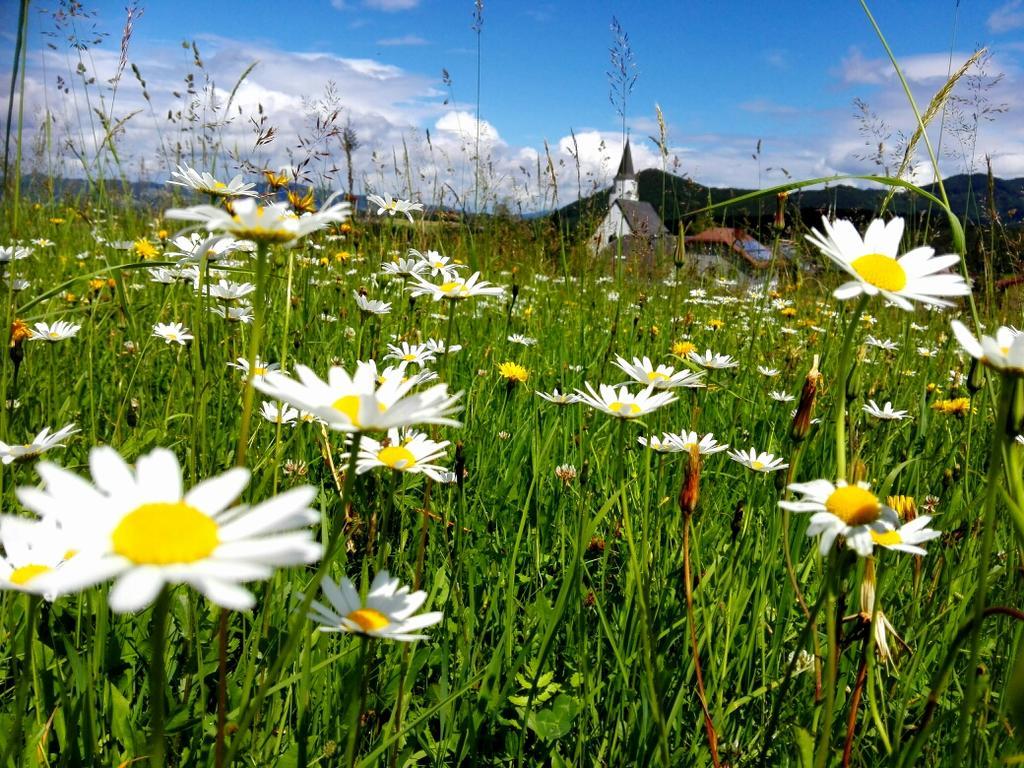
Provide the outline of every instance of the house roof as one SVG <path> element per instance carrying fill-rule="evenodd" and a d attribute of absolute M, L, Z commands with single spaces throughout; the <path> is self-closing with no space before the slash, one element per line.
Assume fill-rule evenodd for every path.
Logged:
<path fill-rule="evenodd" d="M 624 148 L 623 153 L 617 173 L 614 179 L 615 181 L 626 180 L 636 180 L 631 153 L 631 146 L 627 138 Z"/>
<path fill-rule="evenodd" d="M 760 243 L 742 229 L 725 227 L 709 228 L 698 234 L 685 237 L 684 245 L 709 244 L 723 246 L 743 257 L 750 265 L 756 268 L 767 268 L 772 260 L 772 253 L 770 249 Z M 777 253 L 777 258 L 782 259 L 782 255 Z"/>
<path fill-rule="evenodd" d="M 619 206 L 633 234 L 645 234 L 653 237 L 665 234 L 667 230 L 654 208 L 649 202 L 626 200 L 620 198 L 615 200 L 614 205 Z"/>

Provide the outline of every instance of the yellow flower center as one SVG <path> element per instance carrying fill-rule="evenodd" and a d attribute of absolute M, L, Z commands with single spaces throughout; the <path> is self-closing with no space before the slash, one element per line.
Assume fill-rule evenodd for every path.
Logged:
<path fill-rule="evenodd" d="M 751 464 L 751 468 L 756 470 L 760 470 L 765 468 L 766 464 L 758 460 L 754 460 Z"/>
<path fill-rule="evenodd" d="M 346 395 L 336 400 L 332 405 L 333 408 L 341 413 L 348 418 L 353 425 L 357 428 L 361 426 L 359 419 L 360 399 L 359 395 Z"/>
<path fill-rule="evenodd" d="M 401 446 L 389 446 L 380 450 L 377 455 L 378 460 L 389 467 L 396 470 L 403 471 L 408 469 L 415 465 L 416 461 L 415 455 L 405 447 Z"/>
<path fill-rule="evenodd" d="M 869 532 L 874 543 L 884 546 L 893 546 L 902 543 L 902 538 L 899 532 L 895 530 L 881 533 L 872 530 Z"/>
<path fill-rule="evenodd" d="M 626 404 L 620 401 L 614 401 L 608 405 L 608 409 L 614 413 L 628 417 L 635 416 L 641 412 L 641 408 L 635 403 Z"/>
<path fill-rule="evenodd" d="M 882 290 L 891 291 L 898 291 L 903 289 L 907 282 L 907 274 L 896 259 L 882 254 L 873 253 L 859 257 L 851 262 L 851 266 L 858 275 L 866 282 Z"/>
<path fill-rule="evenodd" d="M 416 355 L 411 353 L 402 356 L 402 360 L 405 361 L 411 362 L 416 360 Z"/>
<path fill-rule="evenodd" d="M 440 287 L 441 292 L 448 294 L 462 293 L 463 285 L 461 282 L 453 281 L 443 283 Z"/>
<path fill-rule="evenodd" d="M 657 381 L 665 381 L 669 379 L 668 375 L 661 372 L 653 371 L 649 373 L 648 372 L 647 377 L 648 381 L 652 382 Z"/>
<path fill-rule="evenodd" d="M 370 608 L 361 608 L 349 613 L 346 618 L 358 625 L 365 632 L 376 631 L 385 628 L 391 623 L 386 616 L 377 610 Z"/>
<path fill-rule="evenodd" d="M 223 189 L 227 187 L 227 184 L 223 182 L 219 181 L 215 181 L 214 185 L 214 189 Z"/>
<path fill-rule="evenodd" d="M 217 524 L 206 514 L 182 501 L 172 502 L 154 502 L 143 504 L 124 516 L 112 534 L 113 551 L 140 565 L 164 565 L 196 562 L 209 556 L 220 543 Z"/>
<path fill-rule="evenodd" d="M 825 502 L 825 508 L 845 523 L 852 526 L 861 525 L 873 522 L 879 518 L 881 507 L 877 498 L 870 492 L 858 486 L 851 485 L 837 488 L 828 498 Z"/>
<path fill-rule="evenodd" d="M 9 578 L 11 583 L 19 586 L 23 586 L 37 577 L 45 573 L 52 571 L 52 567 L 38 564 L 30 564 L 18 568 L 13 571 Z"/>

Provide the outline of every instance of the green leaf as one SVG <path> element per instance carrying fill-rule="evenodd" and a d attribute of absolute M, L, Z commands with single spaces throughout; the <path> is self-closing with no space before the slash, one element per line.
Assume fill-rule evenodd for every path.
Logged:
<path fill-rule="evenodd" d="M 552 707 L 530 713 L 528 720 L 528 725 L 542 741 L 549 742 L 560 738 L 568 733 L 572 726 L 572 722 L 582 709 L 582 703 L 575 698 L 565 694 L 561 694 L 553 700 Z"/>
<path fill-rule="evenodd" d="M 794 732 L 799 752 L 800 765 L 804 768 L 812 768 L 814 760 L 814 745 L 812 737 L 807 730 L 799 727 L 794 727 Z"/>

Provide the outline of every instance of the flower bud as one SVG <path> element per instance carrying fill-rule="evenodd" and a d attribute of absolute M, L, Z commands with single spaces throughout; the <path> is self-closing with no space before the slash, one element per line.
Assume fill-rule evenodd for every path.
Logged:
<path fill-rule="evenodd" d="M 696 510 L 699 498 L 699 489 L 701 466 L 701 458 L 699 448 L 691 445 L 684 481 L 679 494 L 679 507 L 685 517 L 691 517 Z"/>
<path fill-rule="evenodd" d="M 777 206 L 774 223 L 774 229 L 779 232 L 783 231 L 785 228 L 785 209 L 788 193 L 786 191 L 777 193 Z"/>
<path fill-rule="evenodd" d="M 797 409 L 791 426 L 790 437 L 795 442 L 799 442 L 806 438 L 809 432 L 818 387 L 822 380 L 822 376 L 818 368 L 819 356 L 814 354 L 812 366 L 805 379 Z"/>

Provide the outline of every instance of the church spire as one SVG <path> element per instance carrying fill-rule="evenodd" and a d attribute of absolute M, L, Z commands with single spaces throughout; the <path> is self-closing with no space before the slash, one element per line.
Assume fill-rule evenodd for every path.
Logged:
<path fill-rule="evenodd" d="M 634 171 L 629 139 L 627 137 L 623 153 L 617 173 L 615 177 L 615 181 L 632 180 L 636 180 L 636 175 Z"/>
<path fill-rule="evenodd" d="M 639 201 L 638 180 L 634 170 L 630 144 L 627 138 L 618 170 L 609 197 L 609 204 L 614 204 L 615 200 Z"/>

